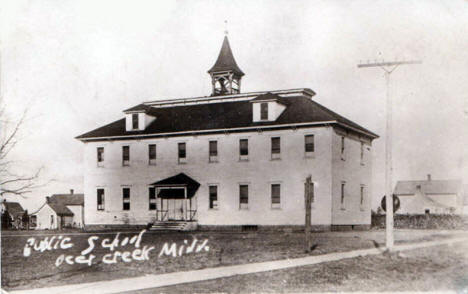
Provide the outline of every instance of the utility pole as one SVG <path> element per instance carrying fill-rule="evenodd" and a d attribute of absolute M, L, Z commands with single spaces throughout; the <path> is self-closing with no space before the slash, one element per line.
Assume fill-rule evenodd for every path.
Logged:
<path fill-rule="evenodd" d="M 311 251 L 312 244 L 311 239 L 311 205 L 313 201 L 314 194 L 314 189 L 311 175 L 309 175 L 306 179 L 306 181 L 304 185 L 305 207 L 305 239 L 306 246 L 305 250 L 307 253 Z"/>
<path fill-rule="evenodd" d="M 392 173 L 392 101 L 390 97 L 390 74 L 401 65 L 410 64 L 420 64 L 422 61 L 407 61 L 377 62 L 379 61 L 371 62 L 367 61 L 367 63 L 362 63 L 358 64 L 358 68 L 373 67 L 379 67 L 384 71 L 386 83 L 386 135 L 385 148 L 386 158 L 385 162 L 386 170 L 385 168 L 386 215 L 386 246 L 387 250 L 391 251 L 394 245 L 394 234 L 393 229 L 394 225 L 393 210 L 393 196 Z"/>

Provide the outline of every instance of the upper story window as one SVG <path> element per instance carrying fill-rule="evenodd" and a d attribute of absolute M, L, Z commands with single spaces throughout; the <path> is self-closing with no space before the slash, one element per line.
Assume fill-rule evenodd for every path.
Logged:
<path fill-rule="evenodd" d="M 275 208 L 277 209 L 281 207 L 281 198 L 280 200 L 281 185 L 279 184 L 272 184 L 271 187 L 271 208 Z"/>
<path fill-rule="evenodd" d="M 135 130 L 139 128 L 139 117 L 138 113 L 134 113 L 133 115 L 132 113 L 132 128 Z"/>
<path fill-rule="evenodd" d="M 149 164 L 151 165 L 155 165 L 156 163 L 156 144 L 149 144 L 148 147 L 148 156 Z"/>
<path fill-rule="evenodd" d="M 97 189 L 97 210 L 104 210 L 105 204 L 105 198 L 104 189 L 100 188 L 101 189 Z"/>
<path fill-rule="evenodd" d="M 148 191 L 149 193 L 149 210 L 155 210 L 157 209 L 156 196 L 156 191 L 155 187 L 149 187 Z"/>
<path fill-rule="evenodd" d="M 97 165 L 99 166 L 103 166 L 104 162 L 104 147 L 97 147 Z"/>
<path fill-rule="evenodd" d="M 178 162 L 181 163 L 186 163 L 186 143 L 184 142 L 180 142 L 182 143 L 178 143 Z"/>
<path fill-rule="evenodd" d="M 216 140 L 211 140 L 213 141 L 209 141 L 209 162 L 217 162 L 218 160 L 218 145 Z"/>
<path fill-rule="evenodd" d="M 123 210 L 130 210 L 130 188 L 124 188 L 122 189 L 123 203 Z"/>
<path fill-rule="evenodd" d="M 304 136 L 305 142 L 305 153 L 306 157 L 309 156 L 313 156 L 313 155 L 315 151 L 314 139 L 314 135 L 306 135 Z"/>
<path fill-rule="evenodd" d="M 215 185 L 210 185 L 209 188 L 209 208 L 212 209 L 217 209 L 218 207 L 218 187 Z"/>
<path fill-rule="evenodd" d="M 240 155 L 240 160 L 248 160 L 248 139 L 240 139 L 239 144 L 239 145 L 240 151 L 239 149 Z"/>
<path fill-rule="evenodd" d="M 345 138 L 343 135 L 341 138 L 341 159 L 344 160 L 345 160 Z"/>
<path fill-rule="evenodd" d="M 248 185 L 240 185 L 239 188 L 239 209 L 248 209 Z"/>
<path fill-rule="evenodd" d="M 274 159 L 280 159 L 281 145 L 280 137 L 272 137 L 271 140 L 271 158 Z"/>
<path fill-rule="evenodd" d="M 129 166 L 130 160 L 130 146 L 122 146 L 122 165 L 125 166 Z"/>
<path fill-rule="evenodd" d="M 261 103 L 260 106 L 260 119 L 263 120 L 268 120 L 268 103 L 264 102 L 266 103 Z"/>

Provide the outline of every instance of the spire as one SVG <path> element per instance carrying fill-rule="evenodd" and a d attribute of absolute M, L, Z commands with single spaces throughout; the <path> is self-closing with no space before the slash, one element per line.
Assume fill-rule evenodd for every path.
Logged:
<path fill-rule="evenodd" d="M 207 72 L 211 74 L 216 72 L 231 71 L 235 74 L 239 76 L 243 76 L 244 74 L 237 64 L 232 53 L 227 35 L 226 33 L 219 55 L 215 63 L 212 68 Z"/>

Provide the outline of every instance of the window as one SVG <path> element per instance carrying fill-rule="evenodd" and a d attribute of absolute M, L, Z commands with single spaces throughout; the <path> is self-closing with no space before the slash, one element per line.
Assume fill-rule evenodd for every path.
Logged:
<path fill-rule="evenodd" d="M 155 210 L 157 209 L 156 198 L 156 191 L 155 187 L 149 187 L 149 210 Z"/>
<path fill-rule="evenodd" d="M 313 156 L 315 150 L 314 141 L 314 135 L 305 135 L 304 140 L 305 138 L 305 153 L 306 157 L 309 156 Z"/>
<path fill-rule="evenodd" d="M 342 182 L 341 185 L 341 202 L 340 200 L 341 205 L 341 209 L 345 210 L 343 209 L 345 209 L 344 202 L 345 198 L 344 200 L 345 196 L 345 182 Z"/>
<path fill-rule="evenodd" d="M 218 154 L 217 141 L 209 141 L 209 162 L 217 162 L 218 160 Z"/>
<path fill-rule="evenodd" d="M 360 151 L 360 161 L 361 165 L 364 165 L 364 150 L 365 152 L 364 146 L 364 142 L 361 142 Z"/>
<path fill-rule="evenodd" d="M 54 215 L 51 215 L 51 223 L 50 221 L 52 227 L 53 225 L 54 227 Z"/>
<path fill-rule="evenodd" d="M 214 185 L 210 185 L 212 186 L 209 186 L 209 208 L 212 209 L 217 209 L 218 207 L 218 187 Z"/>
<path fill-rule="evenodd" d="M 364 203 L 365 187 L 366 186 L 362 185 L 360 187 L 360 206 L 362 210 Z"/>
<path fill-rule="evenodd" d="M 97 210 L 104 210 L 105 204 L 104 189 L 97 189 Z"/>
<path fill-rule="evenodd" d="M 344 160 L 345 160 L 345 138 L 343 135 L 341 138 L 341 159 Z"/>
<path fill-rule="evenodd" d="M 149 144 L 148 147 L 148 152 L 149 164 L 151 165 L 155 165 L 156 163 L 156 144 Z"/>
<path fill-rule="evenodd" d="M 271 187 L 271 207 L 275 209 L 275 208 L 278 209 L 281 207 L 280 202 L 280 192 L 281 188 L 280 184 L 272 184 Z"/>
<path fill-rule="evenodd" d="M 260 119 L 263 120 L 268 120 L 268 103 L 261 103 L 260 106 L 261 110 L 261 114 Z"/>
<path fill-rule="evenodd" d="M 248 185 L 241 185 L 239 186 L 240 200 L 239 205 L 239 209 L 248 209 Z"/>
<path fill-rule="evenodd" d="M 240 160 L 248 160 L 248 139 L 240 139 L 239 143 L 240 149 Z"/>
<path fill-rule="evenodd" d="M 178 157 L 179 163 L 186 163 L 186 143 L 182 142 L 180 143 L 178 143 Z"/>
<path fill-rule="evenodd" d="M 274 159 L 279 159 L 280 157 L 281 148 L 280 147 L 280 137 L 272 137 L 271 140 L 271 158 Z"/>
<path fill-rule="evenodd" d="M 123 197 L 123 210 L 130 210 L 130 188 L 124 188 L 122 189 Z"/>
<path fill-rule="evenodd" d="M 130 147 L 128 146 L 122 146 L 122 165 L 124 166 L 128 166 L 130 161 Z"/>
<path fill-rule="evenodd" d="M 135 129 L 139 129 L 139 124 L 138 115 L 139 114 L 135 113 L 133 114 L 132 115 L 132 127 L 135 131 Z"/>
<path fill-rule="evenodd" d="M 97 165 L 99 166 L 103 166 L 104 160 L 104 147 L 98 147 L 97 150 Z"/>

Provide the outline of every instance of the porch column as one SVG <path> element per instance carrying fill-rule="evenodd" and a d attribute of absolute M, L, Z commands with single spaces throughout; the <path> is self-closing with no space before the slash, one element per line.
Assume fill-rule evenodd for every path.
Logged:
<path fill-rule="evenodd" d="M 184 190 L 184 207 L 183 205 L 184 209 L 184 220 L 187 220 L 187 188 L 185 185 Z"/>

